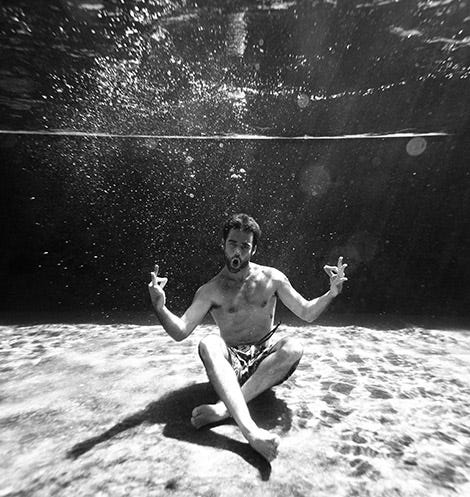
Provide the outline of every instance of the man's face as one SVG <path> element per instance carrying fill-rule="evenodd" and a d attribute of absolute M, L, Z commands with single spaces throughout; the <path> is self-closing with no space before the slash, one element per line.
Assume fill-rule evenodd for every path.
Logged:
<path fill-rule="evenodd" d="M 249 232 L 245 232 L 237 229 L 231 229 L 224 244 L 224 254 L 226 266 L 231 273 L 236 273 L 245 268 L 249 263 L 252 255 L 255 253 L 256 249 L 253 245 L 253 233 Z"/>

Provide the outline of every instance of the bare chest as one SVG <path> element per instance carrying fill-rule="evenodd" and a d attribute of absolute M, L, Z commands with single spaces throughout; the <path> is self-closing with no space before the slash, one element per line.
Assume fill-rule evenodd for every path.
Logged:
<path fill-rule="evenodd" d="M 220 330 L 222 338 L 229 344 L 255 343 L 269 332 L 272 325 L 276 304 L 275 287 L 269 278 L 253 277 L 241 282 L 221 278 L 218 283 L 211 313 Z"/>
<path fill-rule="evenodd" d="M 262 280 L 251 279 L 243 282 L 222 281 L 219 286 L 217 304 L 212 311 L 215 316 L 228 318 L 232 316 L 239 315 L 265 313 L 270 314 L 274 305 L 275 299 L 274 291 L 271 285 L 267 282 Z"/>

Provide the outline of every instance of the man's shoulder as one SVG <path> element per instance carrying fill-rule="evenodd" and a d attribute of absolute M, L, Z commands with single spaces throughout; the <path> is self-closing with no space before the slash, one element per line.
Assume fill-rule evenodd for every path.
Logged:
<path fill-rule="evenodd" d="M 207 282 L 203 284 L 198 288 L 197 293 L 202 294 L 206 294 L 210 292 L 212 290 L 213 286 L 213 279 L 212 279 Z"/>
<path fill-rule="evenodd" d="M 212 298 L 218 292 L 219 286 L 219 274 L 218 274 L 198 288 L 196 295 L 201 298 Z"/>
<path fill-rule="evenodd" d="M 285 276 L 281 271 L 276 268 L 269 266 L 265 266 L 257 264 L 256 265 L 256 270 L 261 274 L 273 280 L 280 280 L 284 278 Z"/>

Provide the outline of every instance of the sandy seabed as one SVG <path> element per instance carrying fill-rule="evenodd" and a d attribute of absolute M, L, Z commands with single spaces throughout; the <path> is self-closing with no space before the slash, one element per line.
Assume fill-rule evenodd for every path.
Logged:
<path fill-rule="evenodd" d="M 207 334 L 217 332 L 214 325 L 201 326 L 183 343 L 172 342 L 160 326 L 76 324 L 45 324 L 30 326 L 0 326 L 0 352 L 0 497 L 27 496 L 238 496 L 395 496 L 470 496 L 470 333 L 413 327 L 386 330 L 372 327 L 282 326 L 276 337 L 297 336 L 305 346 L 304 356 L 298 370 L 289 380 L 250 403 L 250 410 L 260 426 L 278 433 L 281 438 L 280 455 L 271 465 L 249 447 L 232 421 L 196 432 L 188 422 L 194 405 L 216 400 L 197 355 L 197 342 Z"/>

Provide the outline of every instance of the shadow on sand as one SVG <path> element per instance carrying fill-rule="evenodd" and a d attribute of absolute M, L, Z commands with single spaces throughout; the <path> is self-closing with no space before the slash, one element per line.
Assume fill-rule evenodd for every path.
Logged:
<path fill-rule="evenodd" d="M 248 443 L 243 443 L 208 429 L 197 430 L 191 425 L 190 420 L 192 409 L 197 405 L 217 402 L 217 396 L 209 383 L 200 383 L 186 386 L 166 394 L 158 400 L 150 403 L 144 409 L 129 416 L 101 434 L 83 441 L 72 447 L 67 453 L 68 458 L 76 459 L 100 443 L 104 442 L 125 431 L 133 428 L 143 423 L 154 424 L 165 424 L 163 434 L 166 437 L 202 445 L 231 451 L 237 454 L 254 467 L 259 470 L 261 479 L 268 480 L 271 472 L 271 466 L 265 459 L 250 447 Z M 284 401 L 276 397 L 273 391 L 269 390 L 248 404 L 254 421 L 261 427 L 270 430 L 275 428 L 284 433 L 290 430 L 292 423 L 292 414 Z"/>

